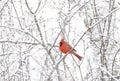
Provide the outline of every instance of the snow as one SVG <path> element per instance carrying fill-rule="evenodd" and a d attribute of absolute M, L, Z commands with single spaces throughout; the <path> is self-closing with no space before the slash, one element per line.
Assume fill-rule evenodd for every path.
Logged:
<path fill-rule="evenodd" d="M 119 16 L 120 11 L 120 7 L 119 0 L 115 2 L 111 0 L 111 5 L 114 12 L 112 12 L 110 8 L 110 1 L 108 0 L 78 0 L 29 0 L 12 0 L 12 2 L 8 1 L 5 6 L 1 5 L 0 8 L 0 16 L 1 14 L 0 21 L 0 61 L 0 81 L 49 81 L 102 81 L 104 78 L 104 81 L 109 81 L 113 78 L 113 81 L 118 81 L 119 79 L 120 54 L 119 52 L 120 42 L 119 44 L 120 36 L 119 29 L 120 23 L 120 14 Z M 66 55 L 61 53 L 59 50 L 59 40 L 65 36 L 66 41 L 73 47 L 77 50 L 77 54 L 81 55 L 83 58 L 81 62 L 77 58 L 70 54 Z M 5 3 L 5 1 L 1 0 L 1 3 Z M 38 22 L 34 21 L 36 16 L 37 21 Z M 30 8 L 33 13 L 30 12 L 29 8 Z M 111 18 L 111 11 L 113 16 Z M 27 2 L 29 7 L 26 6 Z M 37 27 L 36 22 L 38 25 Z"/>

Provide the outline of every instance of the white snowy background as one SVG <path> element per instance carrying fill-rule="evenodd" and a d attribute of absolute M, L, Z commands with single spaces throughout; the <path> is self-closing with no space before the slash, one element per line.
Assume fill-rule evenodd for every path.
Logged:
<path fill-rule="evenodd" d="M 0 0 L 0 81 L 120 81 L 120 24 L 120 0 Z M 66 56 L 59 51 L 59 41 L 64 37 L 67 42 L 78 51 L 76 52 L 84 58 L 80 61 L 75 57 L 70 54 Z"/>

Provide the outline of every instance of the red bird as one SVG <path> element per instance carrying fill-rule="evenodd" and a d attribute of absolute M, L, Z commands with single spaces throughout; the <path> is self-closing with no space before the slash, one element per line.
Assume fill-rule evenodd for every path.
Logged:
<path fill-rule="evenodd" d="M 74 55 L 80 60 L 83 58 L 74 52 L 77 51 L 71 47 L 68 43 L 63 40 L 65 39 L 61 39 L 60 43 L 59 44 L 59 48 L 62 53 L 66 53 L 65 54 L 70 52 L 70 53 Z M 72 49 L 73 49 L 73 50 L 72 51 Z"/>

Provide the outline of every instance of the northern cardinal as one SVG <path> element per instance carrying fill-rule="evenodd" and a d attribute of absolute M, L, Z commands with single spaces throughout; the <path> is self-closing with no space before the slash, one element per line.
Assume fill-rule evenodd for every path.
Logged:
<path fill-rule="evenodd" d="M 74 55 L 80 60 L 83 58 L 74 52 L 77 51 L 71 47 L 68 43 L 63 40 L 65 39 L 61 39 L 61 40 L 59 44 L 59 48 L 61 52 L 65 54 L 71 52 L 69 53 Z"/>

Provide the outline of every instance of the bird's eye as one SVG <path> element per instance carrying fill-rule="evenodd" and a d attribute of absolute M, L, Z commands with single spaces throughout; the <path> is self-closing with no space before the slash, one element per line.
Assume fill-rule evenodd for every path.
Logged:
<path fill-rule="evenodd" d="M 59 45 L 62 46 L 62 42 L 60 42 Z"/>

